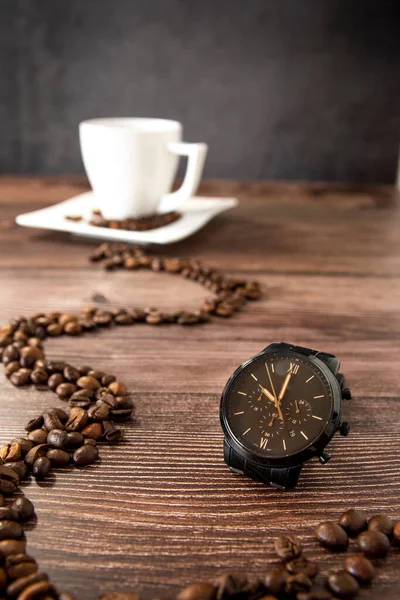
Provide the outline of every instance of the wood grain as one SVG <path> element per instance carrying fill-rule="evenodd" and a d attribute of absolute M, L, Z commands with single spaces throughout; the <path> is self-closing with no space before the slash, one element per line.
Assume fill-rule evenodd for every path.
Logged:
<path fill-rule="evenodd" d="M 325 568 L 340 567 L 343 557 L 328 554 L 315 545 L 311 529 L 322 519 L 336 519 L 342 510 L 355 505 L 371 514 L 383 510 L 400 520 L 399 366 L 400 338 L 400 213 L 397 194 L 389 186 L 361 187 L 346 185 L 221 182 L 204 182 L 202 192 L 207 195 L 237 195 L 240 205 L 188 240 L 164 249 L 163 254 L 197 257 L 232 274 L 261 280 L 266 292 L 264 300 L 250 304 L 234 318 L 193 329 L 140 326 L 104 331 L 74 340 L 62 338 L 46 343 L 49 355 L 110 370 L 134 390 L 139 422 L 125 426 L 126 441 L 118 447 L 102 449 L 102 463 L 84 471 L 58 471 L 42 485 L 31 481 L 25 490 L 37 506 L 38 524 L 28 535 L 29 550 L 62 589 L 67 589 L 88 600 L 94 600 L 100 591 L 139 588 L 147 599 L 192 581 L 210 579 L 224 571 L 245 571 L 260 574 L 275 562 L 271 544 L 275 535 L 290 531 L 303 535 L 308 554 L 318 559 Z M 314 461 L 305 466 L 297 492 L 283 494 L 228 472 L 223 462 L 218 410 L 220 391 L 233 368 L 271 342 L 283 340 L 338 353 L 356 398 L 345 405 L 345 415 L 353 424 L 349 439 L 336 438 L 330 447 L 335 458 L 324 468 Z M 58 234 L 19 228 L 13 223 L 16 214 L 57 202 L 88 188 L 81 178 L 4 178 L 0 179 L 0 315 L 2 323 L 15 314 L 60 309 L 75 311 L 102 294 L 104 306 L 158 305 L 167 308 L 196 307 L 206 293 L 195 284 L 173 276 L 123 272 L 107 273 L 86 260 L 93 243 Z M 24 422 L 45 408 L 60 403 L 53 394 L 14 389 L 0 374 L 0 443 L 22 433 Z M 376 583 L 359 598 L 396 600 L 400 587 L 399 551 L 387 559 Z"/>

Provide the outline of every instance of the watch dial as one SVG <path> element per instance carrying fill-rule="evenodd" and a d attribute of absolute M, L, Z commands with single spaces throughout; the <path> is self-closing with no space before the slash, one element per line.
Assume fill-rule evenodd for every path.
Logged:
<path fill-rule="evenodd" d="M 330 420 L 333 409 L 333 396 L 330 384 L 321 369 L 306 357 L 295 353 L 281 352 L 256 357 L 241 370 L 232 381 L 224 396 L 223 408 L 229 428 L 238 442 L 253 453 L 272 458 L 286 457 L 301 452 L 321 436 Z"/>

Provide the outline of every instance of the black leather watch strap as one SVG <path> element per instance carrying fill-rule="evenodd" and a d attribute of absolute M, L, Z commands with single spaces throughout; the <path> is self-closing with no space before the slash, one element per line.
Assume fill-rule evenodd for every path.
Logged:
<path fill-rule="evenodd" d="M 304 347 L 294 345 L 283 342 L 278 343 L 274 343 L 269 345 L 265 350 L 275 351 L 284 350 L 288 350 L 302 354 L 306 356 L 315 356 L 327 365 L 329 369 L 333 372 L 335 376 L 337 375 L 340 367 L 340 362 L 335 355 L 328 353 Z"/>
<path fill-rule="evenodd" d="M 276 488 L 283 490 L 294 488 L 296 485 L 301 471 L 302 465 L 298 465 L 291 467 L 273 467 L 261 466 L 240 456 L 225 440 L 224 443 L 224 460 L 232 471 L 249 476 L 253 479 Z"/>

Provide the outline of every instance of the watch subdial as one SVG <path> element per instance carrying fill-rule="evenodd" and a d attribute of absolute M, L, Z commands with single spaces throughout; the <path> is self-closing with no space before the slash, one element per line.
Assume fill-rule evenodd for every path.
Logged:
<path fill-rule="evenodd" d="M 251 392 L 248 394 L 248 404 L 250 408 L 256 412 L 260 412 L 261 413 L 265 412 L 265 398 L 260 390 L 256 390 Z"/>
<path fill-rule="evenodd" d="M 299 424 L 303 424 L 309 420 L 312 415 L 312 411 L 311 406 L 308 401 L 302 399 L 289 402 L 284 411 L 284 415 L 287 420 L 294 425 Z"/>
<path fill-rule="evenodd" d="M 279 436 L 283 430 L 284 424 L 283 420 L 279 418 L 278 412 L 273 408 L 265 412 L 267 413 L 262 416 L 259 422 L 259 427 L 263 436 L 266 438 L 274 438 L 274 436 Z"/>

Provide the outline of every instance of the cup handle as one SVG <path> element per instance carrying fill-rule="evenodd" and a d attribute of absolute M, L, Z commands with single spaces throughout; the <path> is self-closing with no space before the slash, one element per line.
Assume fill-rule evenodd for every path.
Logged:
<path fill-rule="evenodd" d="M 174 192 L 163 196 L 161 205 L 161 209 L 167 212 L 177 210 L 188 199 L 194 195 L 199 185 L 203 170 L 208 148 L 207 144 L 203 143 L 189 143 L 177 142 L 175 143 L 169 143 L 167 146 L 170 151 L 178 155 L 188 157 L 188 163 L 184 179 L 180 188 Z"/>

